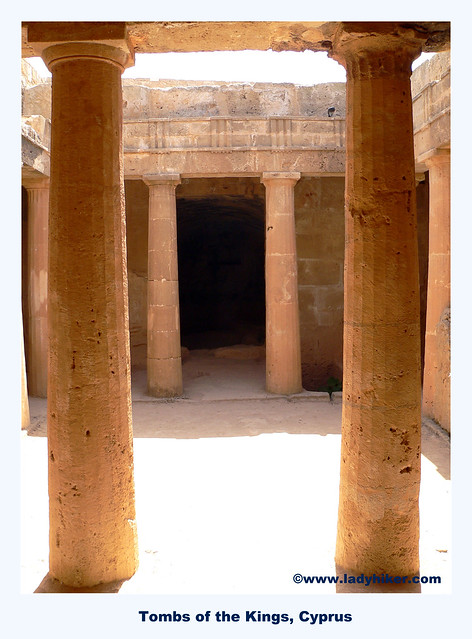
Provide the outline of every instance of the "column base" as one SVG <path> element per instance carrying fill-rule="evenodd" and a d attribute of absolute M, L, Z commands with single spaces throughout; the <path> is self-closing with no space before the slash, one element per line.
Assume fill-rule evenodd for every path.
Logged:
<path fill-rule="evenodd" d="M 181 396 L 183 392 L 182 369 L 181 357 L 165 359 L 147 359 L 147 393 L 154 397 L 177 397 Z"/>
<path fill-rule="evenodd" d="M 303 392 L 303 388 L 300 382 L 288 380 L 287 383 L 281 383 L 280 380 L 272 380 L 270 375 L 266 375 L 266 391 L 270 393 L 284 395 L 291 395 Z"/>

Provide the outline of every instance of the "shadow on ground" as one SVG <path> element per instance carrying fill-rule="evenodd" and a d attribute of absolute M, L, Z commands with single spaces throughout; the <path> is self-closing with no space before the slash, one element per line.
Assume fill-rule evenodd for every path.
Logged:
<path fill-rule="evenodd" d="M 431 420 L 423 417 L 422 422 L 422 441 L 421 446 L 423 455 L 429 459 L 435 466 L 444 479 L 451 480 L 450 440 L 449 434 Z"/>
<path fill-rule="evenodd" d="M 56 579 L 48 573 L 41 582 L 34 592 L 37 593 L 54 593 L 58 594 L 65 593 L 107 593 L 109 594 L 118 593 L 121 587 L 126 580 L 120 580 L 104 584 L 100 584 L 92 587 L 74 587 L 66 585 Z"/>

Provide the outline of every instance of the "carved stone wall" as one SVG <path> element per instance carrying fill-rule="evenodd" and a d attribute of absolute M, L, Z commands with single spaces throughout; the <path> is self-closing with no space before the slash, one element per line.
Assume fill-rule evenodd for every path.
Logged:
<path fill-rule="evenodd" d="M 307 86 L 212 82 L 204 86 L 194 82 L 155 81 L 137 79 L 123 81 L 124 129 L 130 318 L 132 364 L 145 365 L 146 342 L 148 189 L 141 178 L 146 173 L 180 173 L 183 182 L 176 190 L 178 210 L 189 215 L 193 205 L 199 210 L 230 210 L 242 220 L 260 217 L 264 206 L 265 190 L 259 179 L 263 171 L 299 171 L 303 175 L 295 187 L 295 206 L 303 383 L 309 389 L 321 387 L 329 377 L 342 377 L 343 270 L 344 240 L 344 174 L 345 86 L 342 82 Z M 450 63 L 449 52 L 438 54 L 413 72 L 412 85 L 417 171 L 426 171 L 421 157 L 435 146 L 446 146 L 450 141 Z M 49 173 L 50 81 L 42 82 L 23 63 L 25 79 L 23 89 L 23 170 Z M 427 179 L 418 184 L 418 214 L 422 328 L 425 323 L 428 241 L 428 196 Z M 261 339 L 260 331 L 254 328 L 252 340 Z M 242 332 L 240 340 L 251 339 Z"/>

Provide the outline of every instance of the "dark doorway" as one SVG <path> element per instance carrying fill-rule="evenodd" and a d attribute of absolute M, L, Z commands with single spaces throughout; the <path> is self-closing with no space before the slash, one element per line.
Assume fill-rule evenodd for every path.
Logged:
<path fill-rule="evenodd" d="M 237 344 L 247 344 L 262 345 L 265 340 L 264 222 L 264 201 L 258 198 L 216 196 L 207 198 L 177 198 L 177 222 L 180 311 L 182 345 L 190 349 L 215 348 Z"/>

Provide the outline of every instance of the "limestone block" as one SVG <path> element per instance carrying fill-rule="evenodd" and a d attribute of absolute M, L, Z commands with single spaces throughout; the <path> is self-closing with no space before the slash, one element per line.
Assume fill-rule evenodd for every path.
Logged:
<path fill-rule="evenodd" d="M 34 132 L 34 136 L 33 141 L 35 141 L 49 150 L 50 144 L 50 137 L 51 133 L 50 120 L 45 118 L 41 115 L 22 116 L 22 128 L 25 126 L 31 128 Z"/>
<path fill-rule="evenodd" d="M 316 288 L 316 308 L 326 312 L 327 311 L 341 311 L 342 314 L 344 302 L 344 293 L 342 287 L 329 287 L 324 288 Z"/>
<path fill-rule="evenodd" d="M 413 71 L 411 78 L 411 83 L 413 99 L 417 95 L 432 83 L 439 83 L 450 70 L 450 51 L 444 51 L 435 55 Z"/>
<path fill-rule="evenodd" d="M 125 79 L 123 82 L 123 114 L 124 120 L 135 119 L 143 119 L 150 116 L 150 108 L 149 104 L 150 88 L 143 86 L 129 85 Z"/>
<path fill-rule="evenodd" d="M 344 261 L 344 250 L 345 246 L 344 235 L 344 225 L 341 219 L 341 213 L 344 205 L 340 205 L 338 209 L 332 213 L 332 224 L 324 224 L 322 219 L 317 215 L 316 227 L 313 231 L 313 240 L 315 248 L 315 255 L 306 257 L 316 257 L 320 259 L 326 259 L 330 260 L 336 257 L 342 262 Z"/>
<path fill-rule="evenodd" d="M 446 111 L 433 120 L 426 126 L 417 130 L 414 137 L 414 142 L 415 156 L 420 166 L 423 166 L 423 157 L 438 148 L 449 146 L 451 138 L 451 118 L 450 111 Z"/>
<path fill-rule="evenodd" d="M 147 279 L 128 270 L 129 315 L 129 319 L 131 346 L 146 340 L 147 306 L 146 301 L 147 283 Z"/>
<path fill-rule="evenodd" d="M 150 117 L 174 117 L 178 114 L 181 117 L 193 117 L 218 115 L 216 100 L 216 96 L 218 92 L 218 87 L 204 86 L 195 88 L 185 87 L 175 87 L 151 91 L 149 98 L 149 113 Z"/>
<path fill-rule="evenodd" d="M 309 286 L 299 285 L 298 294 L 300 313 L 300 324 L 311 324 L 314 320 L 316 304 L 316 297 L 317 291 L 315 287 Z"/>
<path fill-rule="evenodd" d="M 26 127 L 26 129 L 22 130 L 21 151 L 21 155 L 22 169 L 30 170 L 31 169 L 44 176 L 49 176 L 50 172 L 50 159 L 49 152 L 36 142 L 30 139 L 30 134 L 32 130 L 30 127 Z"/>
<path fill-rule="evenodd" d="M 266 113 L 272 115 L 288 115 L 296 112 L 297 107 L 296 98 L 296 91 L 294 85 L 276 86 L 273 85 L 268 91 L 268 87 L 261 86 L 261 82 L 254 85 L 254 91 L 257 91 L 259 98 L 258 102 L 261 113 Z"/>
<path fill-rule="evenodd" d="M 43 82 L 43 78 L 39 75 L 34 67 L 27 60 L 22 58 L 21 63 L 21 85 L 22 89 L 26 89 Z"/>
<path fill-rule="evenodd" d="M 295 222 L 297 238 L 304 236 L 309 236 L 313 233 L 314 227 L 314 217 L 315 213 L 313 201 L 300 203 L 300 199 L 296 200 L 297 205 L 295 209 Z"/>
<path fill-rule="evenodd" d="M 50 81 L 44 81 L 40 84 L 38 84 L 24 91 L 22 110 L 23 116 L 40 115 L 47 119 L 51 120 L 51 85 Z"/>
<path fill-rule="evenodd" d="M 298 275 L 300 285 L 340 285 L 342 274 L 342 266 L 339 261 L 331 260 L 308 259 L 299 260 L 298 265 L 299 270 Z"/>
<path fill-rule="evenodd" d="M 316 254 L 315 242 L 313 234 L 297 234 L 296 239 L 296 245 L 298 261 L 300 261 L 306 258 L 313 259 Z"/>
<path fill-rule="evenodd" d="M 327 109 L 334 106 L 336 117 L 345 117 L 345 83 L 323 83 L 312 86 L 297 87 L 297 101 L 300 115 L 306 115 L 323 117 L 327 117 Z"/>
<path fill-rule="evenodd" d="M 127 123 L 124 128 L 125 133 L 124 142 L 125 148 L 129 150 L 144 150 L 152 148 L 155 146 L 155 139 L 151 139 L 149 125 L 147 122 L 142 122 L 138 123 Z"/>

